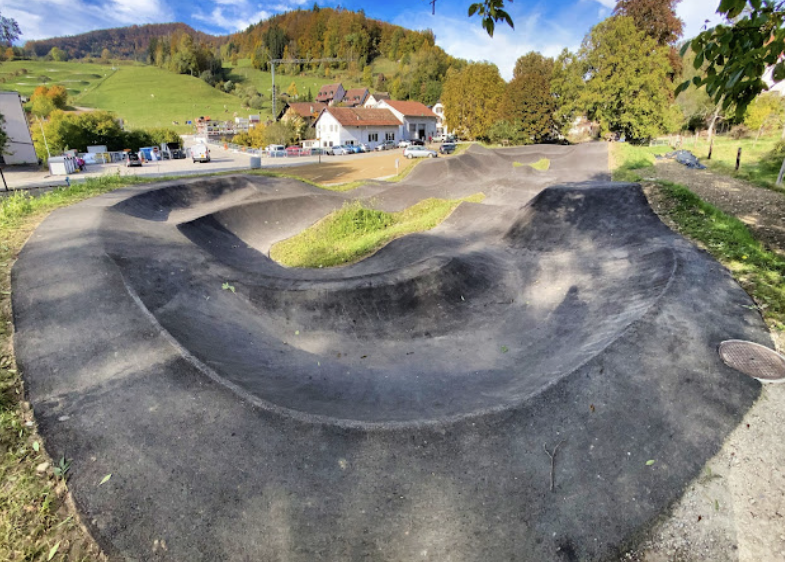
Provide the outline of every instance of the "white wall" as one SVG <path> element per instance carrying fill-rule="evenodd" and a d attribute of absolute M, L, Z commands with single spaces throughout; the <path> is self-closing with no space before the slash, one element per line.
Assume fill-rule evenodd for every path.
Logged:
<path fill-rule="evenodd" d="M 407 117 L 383 100 L 376 107 L 390 110 L 395 116 L 399 120 L 403 123 L 399 128 L 399 135 L 396 139 L 401 139 L 410 140 L 418 137 L 418 132 L 424 128 L 423 140 L 427 140 L 429 136 L 432 137 L 436 136 L 436 117 Z M 410 131 L 411 125 L 415 125 L 415 132 Z"/>
<path fill-rule="evenodd" d="M 400 127 L 396 126 L 376 126 L 344 127 L 328 112 L 324 112 L 319 119 L 316 125 L 316 135 L 321 141 L 320 145 L 323 147 L 328 147 L 345 144 L 367 144 L 372 149 L 385 140 L 387 132 L 393 135 L 396 142 L 402 138 L 400 135 Z M 369 141 L 369 135 L 377 134 L 379 140 L 375 141 Z"/>
<path fill-rule="evenodd" d="M 0 92 L 0 113 L 6 118 L 3 128 L 8 135 L 9 139 L 5 149 L 8 153 L 3 155 L 5 162 L 10 165 L 19 164 L 37 164 L 38 160 L 33 144 L 19 94 L 15 92 Z"/>

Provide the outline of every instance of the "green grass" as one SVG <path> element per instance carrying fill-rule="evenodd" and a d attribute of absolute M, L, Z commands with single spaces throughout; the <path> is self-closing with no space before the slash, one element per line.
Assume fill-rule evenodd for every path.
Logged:
<path fill-rule="evenodd" d="M 704 138 L 695 143 L 694 138 L 685 135 L 681 148 L 691 151 L 713 172 L 749 181 L 759 186 L 777 190 L 783 190 L 775 184 L 782 160 L 775 162 L 766 158 L 779 140 L 779 135 L 762 137 L 757 143 L 752 139 L 735 140 L 727 136 L 716 136 L 711 160 L 707 160 L 709 145 Z M 616 163 L 614 179 L 618 181 L 639 181 L 640 174 L 635 171 L 654 166 L 654 154 L 664 154 L 675 149 L 668 146 L 636 146 L 623 143 L 614 143 L 611 148 Z M 735 166 L 737 151 L 742 147 L 742 157 L 740 169 L 736 173 Z"/>
<path fill-rule="evenodd" d="M 329 215 L 316 224 L 297 235 L 274 245 L 270 254 L 273 259 L 288 267 L 328 267 L 353 263 L 373 253 L 394 239 L 411 233 L 424 231 L 437 227 L 462 201 L 481 202 L 485 194 L 479 193 L 462 199 L 452 200 L 429 198 L 397 213 L 391 213 L 370 209 L 358 202 L 348 203 L 341 209 Z"/>
<path fill-rule="evenodd" d="M 201 116 L 209 116 L 214 119 L 232 120 L 235 112 L 244 117 L 256 111 L 244 108 L 241 100 L 236 96 L 221 92 L 198 78 L 186 75 L 180 75 L 152 66 L 122 66 L 97 87 L 76 98 L 75 103 L 83 106 L 112 111 L 125 120 L 125 127 L 132 129 L 162 127 L 174 128 L 181 132 L 191 132 L 191 127 L 184 124 L 188 120 L 194 120 Z M 173 126 L 172 121 L 178 121 L 180 126 Z"/>
<path fill-rule="evenodd" d="M 384 74 L 389 79 L 395 74 L 398 69 L 398 63 L 387 58 L 383 57 L 378 57 L 371 63 L 372 73 L 374 76 L 378 74 Z M 372 93 L 375 89 L 371 89 Z"/>
<path fill-rule="evenodd" d="M 667 197 L 666 214 L 677 226 L 680 232 L 699 242 L 719 261 L 728 268 L 739 282 L 753 298 L 772 327 L 779 330 L 785 330 L 785 257 L 768 250 L 756 239 L 743 222 L 705 202 L 683 185 L 658 180 L 663 194 Z"/>
<path fill-rule="evenodd" d="M 536 170 L 541 171 L 545 171 L 549 170 L 550 166 L 550 160 L 546 158 L 542 158 L 536 162 L 526 164 L 518 162 L 517 161 L 513 162 L 513 167 L 519 167 L 528 166 Z"/>
<path fill-rule="evenodd" d="M 57 84 L 61 85 L 66 88 L 70 96 L 76 96 L 98 86 L 107 76 L 112 74 L 112 65 L 93 64 L 72 62 L 34 61 L 11 61 L 0 64 L 0 91 L 16 91 L 25 96 L 30 96 L 36 88 L 41 85 L 51 86 Z M 27 70 L 23 75 L 15 76 L 21 70 Z"/>

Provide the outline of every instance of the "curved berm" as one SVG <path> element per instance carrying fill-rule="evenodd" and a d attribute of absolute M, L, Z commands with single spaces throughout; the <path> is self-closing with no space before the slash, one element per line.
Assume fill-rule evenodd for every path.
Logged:
<path fill-rule="evenodd" d="M 373 182 L 350 193 L 328 192 L 294 180 L 245 175 L 178 181 L 121 190 L 51 214 L 26 245 L 13 271 L 17 355 L 50 455 L 72 459 L 71 490 L 87 524 L 111 558 L 135 560 L 370 560 L 403 561 L 590 560 L 612 558 L 676 500 L 758 396 L 759 383 L 723 365 L 717 353 L 718 343 L 732 338 L 771 343 L 749 298 L 718 263 L 666 228 L 650 210 L 639 185 L 609 182 L 604 144 L 535 147 L 490 151 L 475 146 L 460 157 L 423 162 L 400 184 Z M 456 198 L 485 192 L 483 203 L 463 203 L 436 229 L 394 240 L 372 256 L 350 265 L 320 269 L 288 269 L 269 259 L 271 245 L 306 228 L 352 199 L 383 210 L 400 210 L 428 197 Z M 522 165 L 546 157 L 552 166 L 544 173 Z"/>

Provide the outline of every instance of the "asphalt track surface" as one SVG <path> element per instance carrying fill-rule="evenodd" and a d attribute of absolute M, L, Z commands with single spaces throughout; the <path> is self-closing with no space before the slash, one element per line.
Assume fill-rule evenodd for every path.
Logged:
<path fill-rule="evenodd" d="M 718 263 L 664 226 L 650 209 L 638 185 L 609 182 L 606 145 L 594 144 L 571 147 L 543 146 L 489 151 L 475 146 L 461 157 L 422 162 L 402 184 L 374 182 L 350 193 L 327 192 L 294 180 L 242 175 L 170 182 L 120 190 L 53 213 L 34 233 L 12 271 L 16 353 L 48 452 L 72 460 L 71 491 L 86 524 L 112 560 L 464 561 L 613 559 L 676 500 L 759 395 L 759 383 L 721 364 L 716 347 L 725 339 L 746 339 L 770 345 L 769 336 L 749 297 Z M 269 246 L 300 231 L 353 198 L 385 210 L 399 210 L 427 197 L 460 197 L 481 191 L 488 196 L 482 204 L 464 203 L 435 230 L 398 239 L 357 264 L 320 270 L 285 268 L 268 259 Z M 550 158 L 547 173 L 512 165 Z M 558 443 L 550 492 L 551 452 Z"/>

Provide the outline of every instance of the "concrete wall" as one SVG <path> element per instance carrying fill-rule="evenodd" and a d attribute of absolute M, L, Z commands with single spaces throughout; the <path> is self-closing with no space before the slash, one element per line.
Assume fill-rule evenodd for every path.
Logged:
<path fill-rule="evenodd" d="M 10 138 L 5 148 L 7 153 L 2 156 L 8 165 L 22 164 L 34 164 L 38 162 L 27 121 L 22 105 L 20 95 L 15 92 L 0 92 L 0 112 L 4 117 L 5 121 L 3 127 Z"/>

